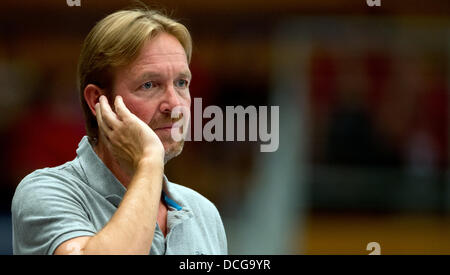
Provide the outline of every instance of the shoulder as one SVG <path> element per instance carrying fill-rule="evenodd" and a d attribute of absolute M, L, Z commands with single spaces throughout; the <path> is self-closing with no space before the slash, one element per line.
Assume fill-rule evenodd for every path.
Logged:
<path fill-rule="evenodd" d="M 54 199 L 57 197 L 77 197 L 73 195 L 80 194 L 79 184 L 80 182 L 80 178 L 75 176 L 71 170 L 75 171 L 72 166 L 71 161 L 60 166 L 49 168 L 38 169 L 23 178 L 16 188 L 11 205 L 12 211 L 21 207 L 28 205 L 35 207 L 45 200 Z"/>
<path fill-rule="evenodd" d="M 89 215 L 86 211 L 85 205 L 86 199 L 82 191 L 82 180 L 66 170 L 71 168 L 66 164 L 61 166 L 52 168 L 45 168 L 37 170 L 27 176 L 21 181 L 16 189 L 11 206 L 11 213 L 13 240 L 13 248 L 14 254 L 53 254 L 54 249 L 63 241 L 72 238 L 83 235 L 91 235 L 95 234 L 96 230 L 90 221 Z"/>

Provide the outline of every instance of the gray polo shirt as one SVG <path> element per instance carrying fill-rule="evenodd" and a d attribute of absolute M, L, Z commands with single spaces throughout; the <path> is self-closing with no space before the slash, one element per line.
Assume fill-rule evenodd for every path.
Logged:
<path fill-rule="evenodd" d="M 40 169 L 26 176 L 17 187 L 12 203 L 13 245 L 14 254 L 53 254 L 56 248 L 62 243 L 73 238 L 83 236 L 93 236 L 105 226 L 117 209 L 125 193 L 126 189 L 103 163 L 96 154 L 85 136 L 81 141 L 77 150 L 77 156 L 74 160 L 57 167 Z M 167 223 L 168 232 L 165 238 L 157 223 L 150 254 L 227 254 L 227 241 L 221 218 L 216 207 L 207 199 L 193 190 L 171 182 L 164 176 L 163 185 L 163 196 L 168 206 Z"/>

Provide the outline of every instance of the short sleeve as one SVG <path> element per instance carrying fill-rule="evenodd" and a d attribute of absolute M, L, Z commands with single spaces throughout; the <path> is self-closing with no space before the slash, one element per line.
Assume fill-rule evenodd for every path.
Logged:
<path fill-rule="evenodd" d="M 81 191 L 77 190 L 73 183 L 65 177 L 46 175 L 38 175 L 40 176 L 27 177 L 19 184 L 14 195 L 11 208 L 12 213 L 13 237 L 13 250 L 14 254 L 53 254 L 57 247 L 62 243 L 73 238 L 83 236 L 92 236 L 96 234 L 96 231 L 89 219 L 88 214 L 83 207 Z"/>

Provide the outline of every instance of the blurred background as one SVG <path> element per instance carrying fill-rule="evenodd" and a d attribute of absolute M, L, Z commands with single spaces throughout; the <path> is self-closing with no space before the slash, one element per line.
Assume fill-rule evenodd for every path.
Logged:
<path fill-rule="evenodd" d="M 365 0 L 286 0 L 268 1 L 246 0 L 210 1 L 204 0 L 172 1 L 142 1 L 153 7 L 165 10 L 188 27 L 194 40 L 191 97 L 202 97 L 203 106 L 279 106 L 280 142 L 278 152 L 260 153 L 260 142 L 187 142 L 183 154 L 166 165 L 166 174 L 170 180 L 197 190 L 215 203 L 224 219 L 230 254 L 370 254 L 366 249 L 368 242 L 379 242 L 382 254 L 450 254 L 450 171 L 449 167 L 450 39 L 450 2 L 446 0 L 381 1 L 381 7 L 368 7 Z M 85 131 L 76 85 L 76 65 L 83 39 L 96 22 L 111 12 L 128 7 L 134 2 L 120 0 L 96 1 L 81 0 L 81 7 L 69 7 L 64 0 L 15 1 L 3 0 L 0 5 L 0 130 L 1 134 L 0 197 L 0 254 L 12 254 L 10 203 L 16 186 L 24 176 L 38 168 L 60 165 L 75 158 L 75 150 Z"/>

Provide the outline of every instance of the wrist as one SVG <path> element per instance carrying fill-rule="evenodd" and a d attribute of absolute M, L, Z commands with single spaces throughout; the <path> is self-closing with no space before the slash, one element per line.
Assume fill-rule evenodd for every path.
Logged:
<path fill-rule="evenodd" d="M 146 169 L 150 168 L 155 169 L 159 169 L 163 170 L 164 168 L 164 157 L 161 158 L 161 157 L 153 155 L 149 155 L 151 156 L 144 156 L 139 160 L 137 164 L 137 168 L 138 170 L 142 168 Z"/>

